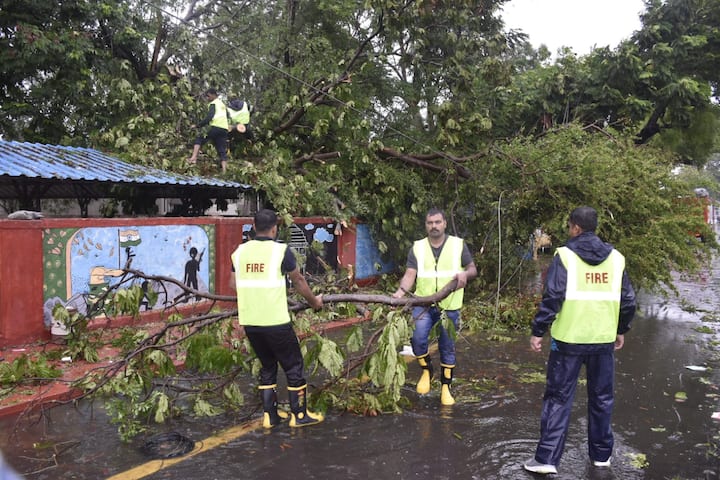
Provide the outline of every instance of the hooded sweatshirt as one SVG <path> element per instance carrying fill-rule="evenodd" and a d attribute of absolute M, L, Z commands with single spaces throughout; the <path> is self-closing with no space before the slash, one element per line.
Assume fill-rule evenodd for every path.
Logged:
<path fill-rule="evenodd" d="M 542 300 L 532 323 L 532 336 L 542 337 L 548 330 L 555 319 L 564 302 L 567 282 L 567 271 L 560 259 L 559 255 L 555 255 L 548 269 Z M 598 265 L 607 259 L 613 249 L 612 245 L 604 242 L 593 232 L 584 232 L 579 235 L 570 239 L 565 246 L 575 253 L 585 262 L 591 265 Z M 626 271 L 623 272 L 619 320 L 617 334 L 623 334 L 628 331 L 636 310 L 636 302 L 635 293 Z M 615 343 L 599 344 L 570 344 L 552 339 L 551 349 L 570 354 L 604 353 L 613 350 Z"/>

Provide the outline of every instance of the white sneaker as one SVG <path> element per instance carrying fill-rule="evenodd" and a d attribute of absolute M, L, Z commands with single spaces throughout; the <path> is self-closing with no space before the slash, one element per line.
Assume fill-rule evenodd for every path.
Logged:
<path fill-rule="evenodd" d="M 538 462 L 533 458 L 523 464 L 524 469 L 533 473 L 546 474 L 557 474 L 557 470 L 554 465 L 544 464 Z"/>
<path fill-rule="evenodd" d="M 399 353 L 400 355 L 414 357 L 414 352 L 413 354 L 412 346 L 408 345 L 404 345 L 402 350 Z"/>
<path fill-rule="evenodd" d="M 611 458 L 609 458 L 605 461 L 596 461 L 598 460 L 593 461 L 593 465 L 596 467 L 609 467 L 611 464 Z"/>

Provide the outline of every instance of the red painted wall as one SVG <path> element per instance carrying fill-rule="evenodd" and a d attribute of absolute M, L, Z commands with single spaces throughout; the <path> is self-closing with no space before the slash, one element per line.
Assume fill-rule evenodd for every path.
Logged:
<path fill-rule="evenodd" d="M 235 295 L 230 286 L 231 266 L 230 255 L 242 240 L 243 224 L 252 224 L 252 218 L 242 217 L 160 217 L 156 218 L 132 218 L 112 219 L 90 218 L 66 219 L 16 220 L 0 219 L 0 347 L 19 345 L 51 338 L 50 331 L 46 329 L 43 320 L 43 229 L 172 225 L 215 225 L 215 293 L 225 295 Z M 354 239 L 350 239 L 355 231 L 351 229 L 345 229 L 338 237 L 338 264 L 344 266 L 355 261 Z M 296 219 L 297 224 L 314 223 L 334 223 L 330 218 L 313 217 Z M 141 313 L 141 322 L 155 320 L 161 315 L 157 312 Z M 226 307 L 233 307 L 230 302 Z"/>
<path fill-rule="evenodd" d="M 8 221 L 7 228 L 0 228 L 0 345 L 6 338 L 25 342 L 36 339 L 44 332 L 42 311 L 43 299 L 43 273 L 40 221 Z M 40 331 L 35 331 L 34 326 L 39 327 Z M 32 224 L 31 228 L 27 228 L 27 223 Z"/>

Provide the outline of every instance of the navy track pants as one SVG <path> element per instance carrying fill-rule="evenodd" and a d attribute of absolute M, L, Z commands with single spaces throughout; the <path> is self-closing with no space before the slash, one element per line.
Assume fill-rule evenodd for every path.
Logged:
<path fill-rule="evenodd" d="M 569 355 L 551 350 L 548 361 L 546 390 L 544 395 L 541 422 L 541 437 L 536 450 L 535 458 L 538 462 L 558 466 L 564 449 L 569 426 L 571 411 L 581 365 L 586 365 L 588 407 L 588 453 L 592 461 L 607 461 L 612 453 L 614 442 L 611 424 L 611 419 L 614 401 L 614 352 L 583 355 Z"/>

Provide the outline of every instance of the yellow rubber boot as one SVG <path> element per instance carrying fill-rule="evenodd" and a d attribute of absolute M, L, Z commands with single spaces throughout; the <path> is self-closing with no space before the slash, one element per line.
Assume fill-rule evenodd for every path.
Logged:
<path fill-rule="evenodd" d="M 417 384 L 416 388 L 417 394 L 424 395 L 430 392 L 431 381 L 433 373 L 433 369 L 431 360 L 427 353 L 423 356 L 417 357 L 418 362 L 422 369 L 421 376 Z"/>
<path fill-rule="evenodd" d="M 300 427 L 318 424 L 324 420 L 324 416 L 320 413 L 312 412 L 307 409 L 307 400 L 306 396 L 307 384 L 300 387 L 288 387 L 288 391 L 291 410 L 290 421 L 289 423 L 290 427 Z"/>
<path fill-rule="evenodd" d="M 264 413 L 263 414 L 263 427 L 269 429 L 279 424 L 282 420 L 287 419 L 288 416 L 286 412 L 277 409 L 277 401 L 276 384 L 270 385 L 261 385 L 258 387 L 261 393 Z"/>
<path fill-rule="evenodd" d="M 453 375 L 453 370 L 455 366 L 441 364 L 442 373 L 441 380 L 441 404 L 447 406 L 454 405 L 455 401 L 450 391 L 450 385 L 452 381 Z"/>

